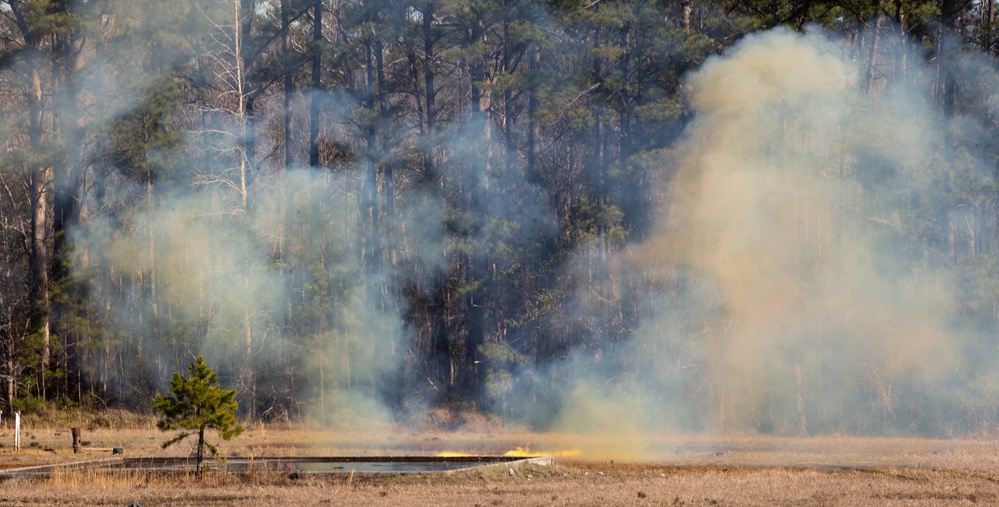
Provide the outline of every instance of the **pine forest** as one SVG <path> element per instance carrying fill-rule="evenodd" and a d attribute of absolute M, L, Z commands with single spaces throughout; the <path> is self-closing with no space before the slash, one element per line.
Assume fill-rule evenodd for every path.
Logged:
<path fill-rule="evenodd" d="M 1 0 L 0 25 L 0 412 L 114 408 L 148 414 L 176 372 L 201 355 L 238 399 L 241 421 L 307 421 L 328 426 L 415 420 L 432 410 L 476 413 L 537 429 L 953 436 L 999 433 L 999 23 L 988 0 Z"/>

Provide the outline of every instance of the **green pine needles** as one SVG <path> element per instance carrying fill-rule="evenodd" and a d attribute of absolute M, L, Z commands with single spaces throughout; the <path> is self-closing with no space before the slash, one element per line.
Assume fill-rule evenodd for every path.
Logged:
<path fill-rule="evenodd" d="M 228 441 L 244 432 L 244 428 L 238 425 L 235 413 L 239 405 L 235 399 L 236 389 L 224 390 L 218 385 L 219 377 L 204 361 L 203 356 L 198 356 L 195 362 L 190 363 L 188 370 L 189 378 L 185 378 L 179 371 L 175 372 L 169 390 L 173 396 L 165 397 L 159 394 L 153 400 L 154 409 L 163 415 L 157 426 L 163 431 L 171 431 L 177 429 L 187 430 L 161 445 L 164 449 L 194 434 L 198 434 L 197 455 L 197 467 L 199 474 L 203 472 L 203 464 L 206 447 L 211 453 L 213 458 L 219 459 L 218 447 L 206 441 L 205 433 L 208 428 L 217 431 L 222 439 Z"/>

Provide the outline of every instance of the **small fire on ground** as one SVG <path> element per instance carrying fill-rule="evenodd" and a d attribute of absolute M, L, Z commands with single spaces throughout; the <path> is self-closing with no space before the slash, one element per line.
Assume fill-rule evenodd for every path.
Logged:
<path fill-rule="evenodd" d="M 530 450 L 529 447 L 518 447 L 515 449 L 507 451 L 502 456 L 509 457 L 519 457 L 526 458 L 546 456 L 550 456 L 558 458 L 563 457 L 577 457 L 581 455 L 581 451 L 577 449 L 551 452 L 535 451 Z M 479 456 L 476 454 L 445 451 L 437 454 L 437 457 L 472 457 Z"/>

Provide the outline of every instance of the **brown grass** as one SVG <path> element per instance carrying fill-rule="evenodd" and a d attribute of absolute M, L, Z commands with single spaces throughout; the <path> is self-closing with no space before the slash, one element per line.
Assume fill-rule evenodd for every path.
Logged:
<path fill-rule="evenodd" d="M 144 474 L 96 474 L 85 471 L 57 474 L 50 478 L 5 483 L 0 490 L 0 504 L 87 505 L 126 505 L 134 501 L 144 506 L 163 505 L 255 505 L 288 504 L 302 505 L 467 506 L 531 505 L 708 505 L 948 505 L 995 504 L 999 499 L 999 486 L 994 475 L 963 470 L 885 469 L 859 471 L 775 468 L 754 469 L 739 467 L 677 467 L 568 464 L 551 467 L 526 466 L 509 475 L 508 469 L 482 469 L 450 474 L 382 476 L 310 477 L 294 480 L 283 474 L 218 475 L 199 480 L 192 476 L 164 476 Z"/>
<path fill-rule="evenodd" d="M 202 480 L 192 475 L 164 475 L 142 472 L 99 472 L 89 469 L 59 471 L 46 478 L 8 480 L 0 485 L 0 505 L 126 505 L 134 501 L 143 505 L 266 505 L 270 504 L 423 506 L 596 505 L 978 505 L 999 504 L 999 454 L 996 443 L 986 440 L 870 439 L 834 436 L 805 438 L 717 437 L 694 435 L 665 435 L 640 439 L 612 436 L 537 434 L 516 430 L 477 432 L 412 432 L 398 427 L 389 432 L 354 429 L 349 432 L 283 427 L 253 426 L 243 436 L 222 446 L 228 455 L 431 455 L 445 450 L 485 454 L 521 447 L 550 452 L 578 448 L 583 451 L 580 457 L 558 459 L 556 467 L 524 466 L 511 472 L 507 465 L 446 474 L 310 476 L 285 473 L 211 474 Z M 13 454 L 11 431 L 0 430 L 0 468 L 111 457 L 106 451 L 73 455 L 68 428 L 26 428 L 22 441 L 38 442 L 38 446 Z M 164 451 L 158 446 L 167 436 L 149 428 L 95 428 L 83 431 L 92 448 L 126 447 L 126 456 L 186 455 L 190 449 L 184 445 Z"/>

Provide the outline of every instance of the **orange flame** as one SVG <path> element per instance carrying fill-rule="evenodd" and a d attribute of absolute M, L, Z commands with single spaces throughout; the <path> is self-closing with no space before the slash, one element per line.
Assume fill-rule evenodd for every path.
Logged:
<path fill-rule="evenodd" d="M 558 457 L 577 457 L 581 455 L 581 451 L 577 449 L 551 452 L 540 452 L 531 450 L 526 446 L 524 447 L 518 447 L 513 450 L 506 451 L 502 456 L 509 457 L 517 457 L 526 458 L 547 456 Z M 460 452 L 445 451 L 436 454 L 436 457 L 450 458 L 463 457 L 474 457 L 479 455 Z"/>
<path fill-rule="evenodd" d="M 513 450 L 507 451 L 503 456 L 512 457 L 539 457 L 543 456 L 562 457 L 577 457 L 581 455 L 581 451 L 577 449 L 551 452 L 532 452 L 526 445 L 524 448 L 518 447 Z"/>

